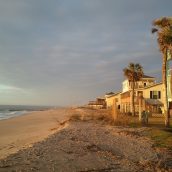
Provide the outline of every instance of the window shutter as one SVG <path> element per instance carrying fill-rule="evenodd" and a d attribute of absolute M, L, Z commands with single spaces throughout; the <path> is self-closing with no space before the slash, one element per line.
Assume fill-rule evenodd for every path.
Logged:
<path fill-rule="evenodd" d="M 152 91 L 150 91 L 150 99 L 152 99 Z"/>
<path fill-rule="evenodd" d="M 161 99 L 161 91 L 158 91 L 158 98 Z"/>

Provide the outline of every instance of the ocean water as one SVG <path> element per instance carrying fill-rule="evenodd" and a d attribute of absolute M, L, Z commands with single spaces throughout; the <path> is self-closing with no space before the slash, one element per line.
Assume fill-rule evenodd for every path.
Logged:
<path fill-rule="evenodd" d="M 16 105 L 0 105 L 0 120 L 7 119 L 18 116 L 22 115 L 35 111 L 41 111 L 46 110 L 54 107 L 46 106 L 32 106 Z"/>

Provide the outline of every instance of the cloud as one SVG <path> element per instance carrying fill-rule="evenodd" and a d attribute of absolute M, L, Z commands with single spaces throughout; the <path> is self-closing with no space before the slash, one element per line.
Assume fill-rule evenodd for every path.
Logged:
<path fill-rule="evenodd" d="M 40 104 L 63 104 L 63 105 L 75 103 L 85 102 L 91 98 L 101 95 L 109 90 L 119 90 L 121 87 L 121 83 L 124 78 L 122 69 L 127 66 L 129 62 L 136 62 L 141 64 L 144 68 L 146 74 L 161 78 L 161 54 L 159 53 L 155 35 L 150 35 L 151 25 L 151 21 L 155 18 L 164 15 L 171 15 L 171 0 L 166 0 L 166 3 L 155 0 L 150 1 L 146 0 L 142 2 L 135 0 L 128 2 L 124 0 L 118 1 L 110 0 L 106 1 L 102 0 L 90 0 L 86 1 L 82 0 L 75 0 L 71 1 L 67 0 L 52 0 L 50 3 L 45 0 L 32 0 L 28 1 L 18 0 L 7 0 L 0 3 L 0 22 L 1 26 L 0 33 L 0 79 L 1 83 L 9 92 L 16 92 L 13 101 L 18 103 L 22 102 Z M 12 93 L 10 93 L 8 97 L 4 98 L 8 104 L 11 99 Z M 22 97 L 22 91 L 29 92 L 25 98 Z"/>
<path fill-rule="evenodd" d="M 27 91 L 24 89 L 18 87 L 6 85 L 0 84 L 0 92 L 3 93 L 17 93 L 15 92 L 25 94 L 30 92 L 28 91 Z"/>

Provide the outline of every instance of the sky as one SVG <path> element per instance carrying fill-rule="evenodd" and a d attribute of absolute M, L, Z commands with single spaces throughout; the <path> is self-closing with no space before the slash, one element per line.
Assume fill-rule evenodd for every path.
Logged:
<path fill-rule="evenodd" d="M 123 75 L 123 70 L 130 62 L 139 63 L 143 66 L 144 74 L 156 77 L 157 81 L 161 81 L 161 65 L 162 59 L 156 39 L 156 35 L 151 35 L 152 20 L 164 16 L 171 16 L 172 0 L 78 0 L 1 0 L 0 3 L 0 104 L 27 105 L 55 105 L 65 106 L 86 104 L 90 100 L 103 95 L 108 92 L 117 92 L 121 90 L 123 80 L 125 79 Z"/>

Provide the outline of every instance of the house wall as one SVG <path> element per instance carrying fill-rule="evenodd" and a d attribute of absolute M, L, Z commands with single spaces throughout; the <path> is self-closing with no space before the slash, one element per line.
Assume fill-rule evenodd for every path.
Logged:
<path fill-rule="evenodd" d="M 121 102 L 121 107 L 120 112 L 124 113 L 129 112 L 133 111 L 130 109 L 132 108 L 131 105 L 131 100 L 132 102 L 131 97 L 132 99 L 131 91 L 127 91 L 127 92 L 121 94 L 121 100 L 120 104 Z"/>
<path fill-rule="evenodd" d="M 146 88 L 135 89 L 135 111 L 138 112 L 139 110 L 139 94 L 137 93 L 141 93 L 143 97 L 143 98 L 148 99 L 150 99 L 150 92 L 153 91 L 158 91 L 156 92 L 160 91 L 160 93 L 161 97 L 158 99 L 156 99 L 162 102 L 163 102 L 163 97 L 162 84 L 160 84 Z M 120 103 L 121 107 L 120 111 L 123 113 L 131 112 L 132 110 L 131 101 L 132 103 L 132 92 L 130 91 L 126 91 L 128 92 L 121 93 L 121 98 Z M 151 111 L 157 111 L 156 108 L 157 110 L 159 106 L 154 106 L 156 107 L 150 107 L 154 109 Z"/>
<path fill-rule="evenodd" d="M 143 97 L 146 98 L 150 98 L 150 91 L 160 91 L 161 93 L 161 98 L 157 100 L 161 100 L 159 101 L 163 102 L 163 95 L 164 97 L 162 89 L 162 84 L 158 84 L 160 85 L 153 86 L 149 88 L 144 89 L 143 92 Z"/>
<path fill-rule="evenodd" d="M 106 97 L 106 104 L 107 108 L 111 108 L 113 104 L 113 102 L 115 98 L 115 96 L 111 96 L 113 97 Z"/>
<path fill-rule="evenodd" d="M 129 90 L 129 81 L 128 80 L 124 80 L 122 83 L 122 92 L 125 92 Z"/>
<path fill-rule="evenodd" d="M 135 89 L 143 88 L 149 86 L 156 84 L 155 83 L 155 79 L 153 78 L 142 78 L 141 80 L 136 82 L 135 85 Z M 124 80 L 122 83 L 122 92 L 126 92 L 130 90 L 131 90 L 132 85 L 133 84 L 128 81 L 130 80 Z"/>
<path fill-rule="evenodd" d="M 116 100 L 116 104 L 117 106 L 120 105 L 121 101 L 120 96 L 120 94 L 117 94 L 117 95 L 106 97 L 106 104 L 107 108 L 111 108 L 113 105 L 114 100 Z"/>
<path fill-rule="evenodd" d="M 136 88 L 142 88 L 156 84 L 155 83 L 155 79 L 150 78 L 150 79 L 143 78 L 142 80 L 137 82 L 137 84 Z"/>
<path fill-rule="evenodd" d="M 92 104 L 94 105 L 88 105 L 89 107 L 97 109 L 102 109 L 103 107 L 103 105 L 96 105 Z"/>

